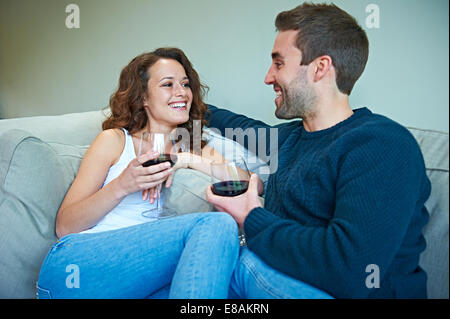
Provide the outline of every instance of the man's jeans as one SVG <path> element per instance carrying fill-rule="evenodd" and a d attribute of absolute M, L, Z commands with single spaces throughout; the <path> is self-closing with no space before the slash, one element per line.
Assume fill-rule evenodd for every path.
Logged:
<path fill-rule="evenodd" d="M 265 299 L 329 299 L 333 297 L 324 292 L 303 282 L 288 276 L 278 271 L 264 263 L 259 257 L 246 247 L 241 247 L 240 257 L 231 281 L 230 294 L 230 298 Z"/>
<path fill-rule="evenodd" d="M 190 214 L 105 232 L 81 234 L 70 234 L 60 239 L 51 249 L 42 266 L 37 286 L 39 298 L 146 298 L 162 288 L 170 286 L 168 298 L 227 298 L 229 290 L 230 281 L 239 253 L 237 225 L 229 214 L 213 212 L 207 213 Z"/>
<path fill-rule="evenodd" d="M 282 273 L 267 265 L 255 254 L 246 247 L 242 247 L 239 260 L 237 264 L 231 281 L 229 298 L 234 299 L 331 299 L 332 297 L 326 293 L 301 281 L 297 280 Z M 164 299 L 168 297 L 170 286 L 166 286 L 148 298 L 157 299 Z"/>

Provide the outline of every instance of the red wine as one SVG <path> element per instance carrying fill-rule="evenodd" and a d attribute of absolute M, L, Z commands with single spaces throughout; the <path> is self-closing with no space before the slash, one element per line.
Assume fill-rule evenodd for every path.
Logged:
<path fill-rule="evenodd" d="M 142 166 L 146 167 L 166 162 L 170 162 L 171 166 L 174 166 L 177 160 L 177 156 L 172 154 L 159 154 L 161 155 L 157 158 L 147 161 L 142 164 Z"/>
<path fill-rule="evenodd" d="M 230 197 L 237 196 L 246 192 L 248 188 L 248 181 L 240 180 L 241 181 L 236 180 L 234 181 L 230 180 L 232 181 L 224 181 L 213 184 L 212 190 L 214 194 L 221 196 L 225 196 Z"/>

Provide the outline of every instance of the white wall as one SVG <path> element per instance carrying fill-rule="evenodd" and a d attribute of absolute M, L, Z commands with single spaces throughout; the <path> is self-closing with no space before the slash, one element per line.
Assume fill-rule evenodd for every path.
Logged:
<path fill-rule="evenodd" d="M 278 12 L 293 8 L 302 1 L 288 0 L 194 0 L 190 1 L 178 0 L 164 1 L 142 0 L 0 0 L 0 118 L 68 113 L 100 109 L 108 104 L 109 97 L 117 85 L 120 70 L 136 55 L 163 46 L 178 46 L 188 55 L 203 80 L 210 88 L 207 102 L 255 117 L 272 124 L 279 122 L 274 116 L 274 90 L 263 83 L 265 74 L 270 64 L 270 54 L 276 34 L 274 20 Z M 446 131 L 449 126 L 449 37 L 448 0 L 335 0 L 336 4 L 357 18 L 368 34 L 370 45 L 369 62 L 350 99 L 353 107 L 367 106 L 374 111 L 388 116 L 404 125 Z M 71 2 L 80 7 L 80 29 L 67 29 L 65 23 L 67 14 L 64 9 Z M 380 12 L 380 28 L 367 29 L 366 22 L 366 6 L 371 3 L 378 5 Z"/>

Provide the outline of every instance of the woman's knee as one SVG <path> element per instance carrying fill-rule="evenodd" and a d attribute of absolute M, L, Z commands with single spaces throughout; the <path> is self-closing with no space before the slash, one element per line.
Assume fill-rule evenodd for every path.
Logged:
<path fill-rule="evenodd" d="M 199 232 L 203 234 L 202 237 L 206 235 L 212 240 L 223 242 L 229 242 L 233 244 L 236 242 L 238 243 L 238 228 L 237 224 L 233 218 L 229 214 L 221 212 L 212 212 L 210 213 L 202 213 L 197 220 L 195 225 L 192 230 L 195 232 Z"/>
<path fill-rule="evenodd" d="M 203 215 L 204 222 L 208 223 L 209 224 L 213 227 L 227 232 L 235 233 L 237 237 L 238 227 L 236 221 L 234 220 L 232 216 L 227 213 L 223 212 L 210 212 L 212 213 L 207 213 Z"/>

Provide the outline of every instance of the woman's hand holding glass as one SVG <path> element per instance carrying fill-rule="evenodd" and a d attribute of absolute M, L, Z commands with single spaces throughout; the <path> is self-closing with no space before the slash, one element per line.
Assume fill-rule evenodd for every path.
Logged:
<path fill-rule="evenodd" d="M 126 168 L 117 179 L 119 187 L 123 196 L 139 191 L 143 191 L 156 188 L 165 181 L 166 181 L 171 172 L 170 167 L 170 163 L 166 162 L 155 165 L 151 165 L 145 168 L 143 164 L 151 160 L 158 158 L 159 154 L 158 152 L 150 151 L 137 157 L 131 161 Z"/>

